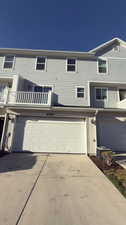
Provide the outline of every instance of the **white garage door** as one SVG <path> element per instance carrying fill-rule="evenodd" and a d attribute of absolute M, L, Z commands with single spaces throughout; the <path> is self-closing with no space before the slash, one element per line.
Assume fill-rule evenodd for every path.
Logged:
<path fill-rule="evenodd" d="M 99 122 L 99 126 L 98 133 L 99 139 L 98 141 L 100 146 L 105 146 L 112 149 L 112 150 L 117 151 L 125 151 L 126 153 L 126 122 L 118 119 L 115 119 L 111 120 L 103 120 Z"/>
<path fill-rule="evenodd" d="M 86 143 L 86 129 L 85 122 L 81 120 L 66 120 L 68 119 L 62 120 L 50 120 L 32 119 L 34 118 L 29 119 L 23 118 L 25 119 L 18 118 L 15 131 L 13 149 L 15 151 L 23 151 L 21 150 L 36 152 L 69 153 L 85 153 L 87 152 Z"/>

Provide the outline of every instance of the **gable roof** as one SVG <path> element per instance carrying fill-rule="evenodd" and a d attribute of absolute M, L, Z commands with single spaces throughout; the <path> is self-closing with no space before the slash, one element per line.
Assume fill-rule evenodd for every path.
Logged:
<path fill-rule="evenodd" d="M 125 45 L 126 47 L 126 42 L 117 37 L 113 38 L 113 39 L 102 44 L 93 49 L 90 50 L 89 53 L 95 53 L 104 49 L 109 46 L 110 46 L 115 43 L 116 44 Z"/>

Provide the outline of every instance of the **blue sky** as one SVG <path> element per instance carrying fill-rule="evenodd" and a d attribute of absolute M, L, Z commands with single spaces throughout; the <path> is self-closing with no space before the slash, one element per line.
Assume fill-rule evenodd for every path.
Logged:
<path fill-rule="evenodd" d="M 126 1 L 124 0 L 116 1 L 118 0 L 101 0 L 58 0 L 1 0 L 0 13 L 0 47 L 13 48 L 22 48 L 45 49 L 49 49 L 82 51 L 86 51 L 117 36 L 122 39 L 126 41 Z"/>

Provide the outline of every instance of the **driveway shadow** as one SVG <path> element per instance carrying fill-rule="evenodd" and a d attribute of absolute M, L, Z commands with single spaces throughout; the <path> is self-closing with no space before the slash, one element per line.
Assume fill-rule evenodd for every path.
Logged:
<path fill-rule="evenodd" d="M 37 160 L 37 156 L 32 153 L 10 153 L 12 154 L 8 154 L 1 158 L 0 159 L 0 173 L 10 172 L 15 171 L 20 171 L 32 169 L 35 164 Z"/>

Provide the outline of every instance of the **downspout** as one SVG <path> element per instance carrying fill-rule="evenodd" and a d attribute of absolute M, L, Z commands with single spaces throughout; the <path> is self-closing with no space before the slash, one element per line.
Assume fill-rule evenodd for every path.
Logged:
<path fill-rule="evenodd" d="M 98 139 L 97 132 L 98 134 L 97 129 L 97 117 L 99 112 L 98 108 L 95 113 L 96 126 L 96 149 L 97 147 L 97 143 Z M 97 149 L 96 150 L 97 152 Z"/>

